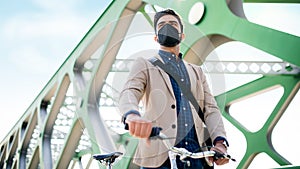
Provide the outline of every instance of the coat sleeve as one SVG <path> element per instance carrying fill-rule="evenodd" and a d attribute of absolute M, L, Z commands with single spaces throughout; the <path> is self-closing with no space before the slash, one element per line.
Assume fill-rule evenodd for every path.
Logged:
<path fill-rule="evenodd" d="M 123 115 L 128 112 L 134 110 L 139 111 L 139 110 L 138 106 L 140 101 L 144 94 L 146 83 L 147 85 L 147 67 L 145 61 L 145 59 L 141 58 L 137 58 L 134 62 L 124 86 L 123 89 L 120 94 L 119 99 L 119 108 L 121 115 Z"/>
<path fill-rule="evenodd" d="M 205 122 L 211 137 L 213 141 L 218 137 L 222 137 L 226 139 L 226 134 L 225 130 L 221 113 L 216 101 L 211 91 L 210 90 L 206 77 L 201 68 L 202 67 L 199 67 L 200 79 L 201 82 L 203 87 L 204 97 L 204 106 L 202 109 L 204 114 Z"/>

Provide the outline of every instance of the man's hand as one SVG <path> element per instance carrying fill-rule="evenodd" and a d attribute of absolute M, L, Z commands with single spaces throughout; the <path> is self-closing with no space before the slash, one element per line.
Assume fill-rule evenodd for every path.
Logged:
<path fill-rule="evenodd" d="M 135 114 L 129 114 L 126 119 L 126 123 L 128 124 L 129 128 L 129 133 L 133 136 L 140 138 L 149 138 L 152 129 L 152 125 L 151 121 L 147 120 L 146 120 Z"/>
<path fill-rule="evenodd" d="M 216 142 L 216 145 L 210 149 L 212 150 L 210 151 L 215 151 L 226 154 L 227 153 L 227 149 L 223 144 L 222 142 L 224 141 L 219 141 L 221 142 Z M 218 159 L 214 161 L 217 165 L 221 165 L 226 164 L 229 162 L 229 159 L 223 158 L 219 158 L 221 159 Z M 210 159 L 211 163 L 213 161 L 213 157 L 211 157 Z"/>

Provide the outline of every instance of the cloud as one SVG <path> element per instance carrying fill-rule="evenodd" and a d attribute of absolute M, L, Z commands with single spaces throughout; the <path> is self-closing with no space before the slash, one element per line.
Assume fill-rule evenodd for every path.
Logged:
<path fill-rule="evenodd" d="M 38 1 L 40 7 L 47 10 L 25 12 L 14 16 L 4 21 L 0 29 L 0 33 L 3 41 L 5 42 L 1 48 L 5 49 L 4 57 L 10 61 L 13 65 L 10 65 L 10 68 L 17 67 L 17 69 L 35 73 L 43 74 L 55 72 L 72 51 L 92 25 L 98 16 L 94 15 L 92 13 L 82 15 L 79 11 L 74 8 L 74 5 L 69 6 L 68 3 L 61 3 L 65 5 L 59 5 L 57 1 L 53 2 L 47 1 L 42 2 Z M 61 6 L 57 9 L 54 7 L 58 5 Z M 46 67 L 50 68 L 50 71 L 45 69 Z"/>
<path fill-rule="evenodd" d="M 27 73 L 36 74 L 47 74 L 50 72 L 54 72 L 58 67 L 57 63 L 50 58 L 43 55 L 42 51 L 38 49 L 33 46 L 26 46 L 25 44 L 25 46 L 18 48 L 19 49 L 12 52 L 11 53 L 10 58 L 12 62 L 15 66 L 16 67 L 24 73 L 27 72 Z"/>
<path fill-rule="evenodd" d="M 44 1 L 36 0 L 30 0 L 32 1 L 20 2 L 18 8 L 8 0 L 6 6 L 14 6 L 15 11 L 9 10 L 1 15 L 0 32 L 1 67 L 0 76 L 2 83 L 0 91 L 2 98 L 0 96 L 1 106 L 0 112 L 10 115 L 0 122 L 1 126 L 4 130 L 0 132 L 0 140 L 4 137 L 17 121 L 44 86 L 51 77 L 57 71 L 60 66 L 94 23 L 103 9 L 107 0 L 89 0 L 88 2 L 83 0 L 66 0 L 62 1 L 56 0 L 48 0 Z"/>
<path fill-rule="evenodd" d="M 84 2 L 83 0 L 63 0 L 65 1 L 57 0 L 48 0 L 44 1 L 36 0 L 32 0 L 32 3 L 36 6 L 40 8 L 44 11 L 61 12 L 59 13 L 64 12 L 73 11 L 73 10 L 76 6 L 80 6 L 81 3 L 85 3 Z"/>
<path fill-rule="evenodd" d="M 298 27 L 299 28 L 300 26 L 300 22 L 298 22 L 299 9 L 299 5 L 294 4 L 266 3 L 259 4 L 255 3 L 246 3 L 244 6 L 247 18 L 252 22 L 277 30 L 298 36 L 300 35 Z"/>
<path fill-rule="evenodd" d="M 7 47 L 6 48 L 6 56 L 14 62 L 18 66 L 22 66 L 19 68 L 24 69 L 29 71 L 33 69 L 38 69 L 42 66 L 37 65 L 49 64 L 47 66 L 59 68 L 58 67 L 50 64 L 59 64 L 55 61 L 62 63 L 62 58 L 66 58 L 72 50 L 84 35 L 88 28 L 87 24 L 78 24 L 81 23 L 88 23 L 83 19 L 79 19 L 75 20 L 68 17 L 56 18 L 58 17 L 34 17 L 34 19 L 29 20 L 21 16 L 13 19 L 8 22 L 3 28 L 3 37 L 5 38 Z M 48 71 L 42 71 L 41 73 L 45 73 Z"/>
<path fill-rule="evenodd" d="M 79 15 L 75 14 L 71 15 L 66 15 L 62 16 L 58 14 L 50 15 L 46 13 L 38 14 L 29 14 L 16 16 L 12 18 L 3 24 L 3 29 L 2 27 L 4 38 L 11 41 L 27 40 L 36 39 L 42 41 L 42 38 L 52 39 L 57 38 L 70 38 L 79 37 L 78 33 L 79 34 L 83 35 L 84 30 L 91 26 L 89 19 L 84 18 Z"/>

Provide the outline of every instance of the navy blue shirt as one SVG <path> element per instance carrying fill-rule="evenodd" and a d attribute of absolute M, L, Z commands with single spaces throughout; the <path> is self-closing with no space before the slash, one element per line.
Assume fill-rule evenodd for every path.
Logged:
<path fill-rule="evenodd" d="M 174 94 L 176 99 L 177 121 L 177 133 L 176 144 L 175 146 L 179 148 L 182 147 L 186 149 L 191 152 L 199 152 L 200 148 L 197 137 L 192 114 L 191 108 L 188 100 L 182 93 L 176 81 L 169 75 L 172 86 Z M 176 55 L 162 50 L 160 49 L 159 54 L 162 58 L 166 66 L 171 67 L 175 73 L 179 76 L 182 82 L 190 89 L 190 81 L 188 73 L 186 68 L 182 59 L 182 54 L 180 54 L 178 59 L 176 59 Z M 195 160 L 191 159 L 190 161 L 195 167 L 195 162 L 200 163 L 200 160 Z M 178 167 L 185 164 L 180 164 L 179 165 L 177 161 Z"/>

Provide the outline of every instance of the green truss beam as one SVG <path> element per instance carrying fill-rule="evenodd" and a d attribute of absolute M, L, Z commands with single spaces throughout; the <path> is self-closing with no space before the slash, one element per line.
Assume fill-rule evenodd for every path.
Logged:
<path fill-rule="evenodd" d="M 100 114 L 108 112 L 99 112 L 99 101 L 103 94 L 108 98 L 113 98 L 104 91 L 106 79 L 111 71 L 119 51 L 122 46 L 136 13 L 142 13 L 146 20 L 151 23 L 151 16 L 146 12 L 145 5 L 158 6 L 164 8 L 173 8 L 181 15 L 185 24 L 186 38 L 183 42 L 182 49 L 186 60 L 199 65 L 203 63 L 210 52 L 220 45 L 230 41 L 239 41 L 266 52 L 300 68 L 299 52 L 300 37 L 284 32 L 249 22 L 242 10 L 242 1 L 210 0 L 192 0 L 188 1 L 176 0 L 114 0 L 110 4 L 72 52 L 60 68 L 26 111 L 16 125 L 1 143 L 0 168 L 64 168 L 72 166 L 72 162 L 80 162 L 85 155 L 115 151 L 118 147 L 123 146 L 127 154 L 115 166 L 115 168 L 132 168 L 131 159 L 138 141 L 127 134 L 116 135 L 111 133 Z M 243 158 L 239 163 L 238 168 L 245 168 L 249 166 L 254 158 L 258 153 L 265 152 L 280 165 L 287 168 L 296 168 L 300 166 L 291 166 L 289 161 L 274 150 L 271 139 L 272 131 L 299 89 L 299 74 L 278 74 L 274 75 L 263 75 L 263 77 L 226 92 L 216 97 L 224 117 L 243 133 L 247 141 L 247 149 Z M 232 103 L 246 96 L 255 94 L 275 85 L 281 85 L 285 90 L 277 105 L 261 129 L 254 133 L 249 131 L 240 123 L 230 115 L 228 108 Z M 189 24 L 190 9 L 197 3 L 204 3 L 205 11 L 200 21 L 195 24 Z M 263 1 L 247 0 L 243 2 L 294 3 L 300 3 L 295 0 L 284 1 L 268 0 Z M 71 89 L 75 91 L 72 96 L 67 95 Z M 255 144 L 255 140 L 260 140 L 260 144 Z M 73 100 L 70 104 L 67 99 Z M 104 167 L 99 165 L 99 169 Z"/>
<path fill-rule="evenodd" d="M 244 0 L 244 2 L 257 3 L 300 3 L 300 0 Z"/>
<path fill-rule="evenodd" d="M 293 98 L 296 92 L 299 88 L 299 81 L 300 79 L 293 76 L 264 76 L 264 77 L 243 85 L 216 97 L 217 100 L 225 118 L 230 122 L 240 131 L 241 131 L 246 138 L 247 142 L 247 149 L 245 154 L 238 168 L 247 168 L 255 156 L 259 153 L 264 152 L 274 159 L 278 164 L 283 165 L 290 165 L 290 162 L 280 155 L 276 151 L 273 147 L 271 138 L 272 132 L 278 121 L 283 114 L 290 102 Z M 259 131 L 255 132 L 250 132 L 249 130 L 230 115 L 229 108 L 232 103 L 236 101 L 246 97 L 266 90 L 270 88 L 278 86 L 279 85 L 284 88 L 284 93 L 277 105 L 263 126 Z"/>

